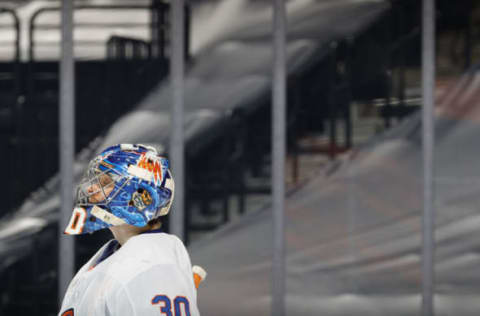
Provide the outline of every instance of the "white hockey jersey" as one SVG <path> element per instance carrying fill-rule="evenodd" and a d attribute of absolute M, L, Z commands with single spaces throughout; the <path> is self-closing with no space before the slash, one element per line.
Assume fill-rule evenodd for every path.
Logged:
<path fill-rule="evenodd" d="M 190 259 L 188 254 L 182 242 L 175 236 L 163 233 L 145 233 L 130 238 L 122 247 L 114 251 L 118 244 L 115 240 L 111 240 L 100 249 L 78 272 L 71 282 L 65 295 L 59 316 L 190 316 L 200 315 L 197 306 L 196 288 L 194 284 Z"/>

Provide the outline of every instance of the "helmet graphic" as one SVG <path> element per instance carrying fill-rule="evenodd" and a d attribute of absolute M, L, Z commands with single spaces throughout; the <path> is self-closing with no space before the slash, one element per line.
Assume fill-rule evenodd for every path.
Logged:
<path fill-rule="evenodd" d="M 143 227 L 151 220 L 168 214 L 174 195 L 174 181 L 168 168 L 169 164 L 167 159 L 158 155 L 156 150 L 152 147 L 143 145 L 119 144 L 108 148 L 91 161 L 83 178 L 77 188 L 76 201 L 72 216 L 64 233 L 73 235 L 93 232 L 104 228 L 126 224 Z"/>

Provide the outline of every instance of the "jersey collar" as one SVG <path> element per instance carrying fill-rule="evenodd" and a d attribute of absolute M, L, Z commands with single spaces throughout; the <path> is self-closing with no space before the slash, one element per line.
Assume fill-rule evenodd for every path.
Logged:
<path fill-rule="evenodd" d="M 156 229 L 143 232 L 140 234 L 148 234 L 157 233 L 161 233 L 163 232 L 161 228 L 157 229 Z"/>

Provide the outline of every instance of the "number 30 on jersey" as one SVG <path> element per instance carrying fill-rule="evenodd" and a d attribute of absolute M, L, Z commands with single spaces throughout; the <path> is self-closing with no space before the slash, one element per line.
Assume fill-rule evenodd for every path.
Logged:
<path fill-rule="evenodd" d="M 156 295 L 151 301 L 152 305 L 160 305 L 160 312 L 162 316 L 190 316 L 190 311 L 189 302 L 187 298 L 182 296 L 177 296 L 173 301 L 173 309 L 174 313 L 172 315 L 172 302 L 168 296 L 164 295 Z"/>

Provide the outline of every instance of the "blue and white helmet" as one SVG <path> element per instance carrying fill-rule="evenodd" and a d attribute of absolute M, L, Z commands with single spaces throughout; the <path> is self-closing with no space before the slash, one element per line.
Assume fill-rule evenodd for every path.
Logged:
<path fill-rule="evenodd" d="M 174 181 L 169 169 L 169 163 L 167 159 L 158 155 L 157 151 L 152 147 L 143 145 L 119 144 L 108 148 L 91 161 L 83 178 L 77 188 L 76 201 L 72 216 L 64 233 L 74 235 L 93 232 L 108 227 L 128 224 L 140 227 L 146 226 L 149 221 L 168 214 L 174 197 Z"/>

